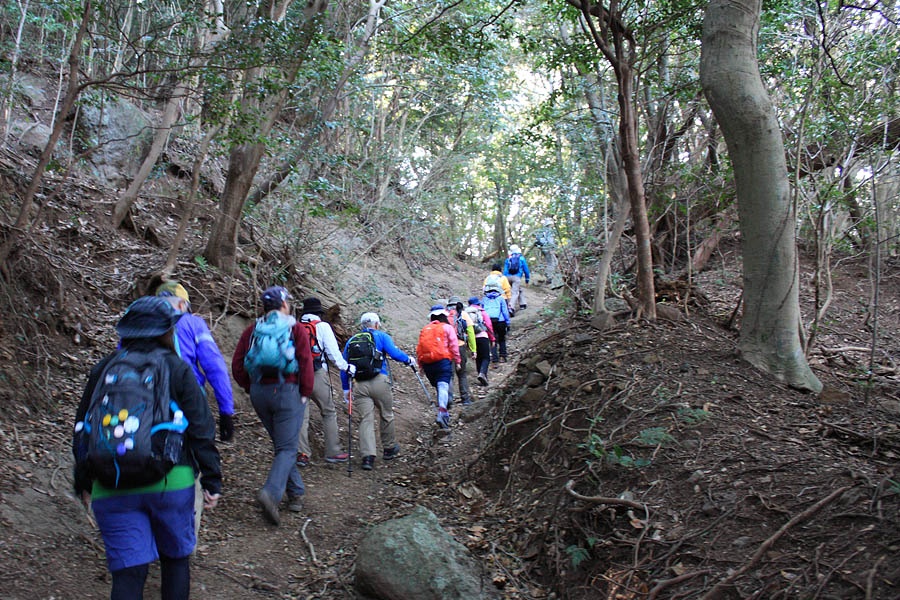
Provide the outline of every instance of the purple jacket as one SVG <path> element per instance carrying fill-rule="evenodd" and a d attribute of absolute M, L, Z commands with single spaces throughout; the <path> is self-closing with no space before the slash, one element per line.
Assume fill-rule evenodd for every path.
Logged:
<path fill-rule="evenodd" d="M 220 414 L 234 414 L 233 398 L 230 380 L 225 361 L 204 320 L 190 313 L 184 313 L 177 323 L 176 328 L 179 356 L 190 365 L 199 385 L 203 389 L 207 380 L 213 388 Z"/>

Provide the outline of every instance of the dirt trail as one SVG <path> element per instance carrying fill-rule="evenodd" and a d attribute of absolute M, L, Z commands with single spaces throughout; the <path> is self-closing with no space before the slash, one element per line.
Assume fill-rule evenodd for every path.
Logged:
<path fill-rule="evenodd" d="M 236 435 L 233 442 L 219 445 L 225 477 L 225 494 L 217 509 L 204 514 L 199 544 L 192 565 L 192 591 L 196 598 L 251 598 L 256 597 L 351 598 L 354 551 L 370 525 L 407 513 L 418 503 L 439 511 L 444 502 L 430 502 L 452 493 L 440 484 L 435 489 L 420 482 L 434 472 L 446 472 L 475 456 L 486 422 L 460 423 L 458 405 L 453 408 L 453 434 L 448 442 L 432 440 L 434 413 L 410 369 L 392 362 L 396 431 L 402 455 L 389 463 L 377 457 L 374 471 L 362 471 L 356 451 L 350 477 L 346 465 L 331 465 L 321 460 L 321 431 L 318 409 L 312 408 L 311 437 L 314 464 L 300 471 L 307 488 L 306 508 L 300 515 L 283 510 L 281 527 L 275 528 L 265 522 L 254 498 L 266 476 L 271 457 L 270 441 L 243 393 L 236 397 Z M 15 565 L 0 575 L 5 598 L 107 598 L 110 584 L 99 534 L 91 527 L 81 506 L 70 496 L 68 423 L 54 422 L 49 415 L 32 415 L 27 431 L 0 431 L 0 440 L 23 455 L 22 463 L 12 465 L 18 481 L 4 483 L 0 520 L 4 526 L 0 546 L 3 565 Z M 490 369 L 490 386 L 482 389 L 471 376 L 473 395 L 481 398 L 503 384 L 532 338 L 542 334 L 547 316 L 540 311 L 553 299 L 545 288 L 529 287 L 529 307 L 513 319 L 509 362 Z M 159 571 L 153 566 L 146 591 L 149 598 L 158 597 Z M 438 513 L 439 520 L 453 532 L 461 524 L 459 515 Z M 339 410 L 340 436 L 347 439 L 347 413 Z M 414 350 L 407 331 L 396 342 L 406 351 Z M 340 398 L 340 382 L 335 372 L 331 373 L 336 398 Z M 390 318 L 391 308 L 382 308 L 382 314 Z M 468 369 L 474 374 L 474 359 Z"/>

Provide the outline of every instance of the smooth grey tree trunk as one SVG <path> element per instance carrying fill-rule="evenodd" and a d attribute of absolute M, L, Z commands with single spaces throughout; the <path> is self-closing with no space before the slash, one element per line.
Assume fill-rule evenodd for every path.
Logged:
<path fill-rule="evenodd" d="M 810 369 L 803 351 L 800 336 L 798 257 L 795 239 L 795 212 L 792 204 L 782 136 L 772 105 L 759 73 L 757 47 L 761 0 L 711 0 L 704 18 L 700 76 L 704 92 L 722 130 L 734 167 L 743 257 L 744 311 L 741 327 L 740 350 L 748 362 L 787 384 L 818 393 L 823 386 Z"/>

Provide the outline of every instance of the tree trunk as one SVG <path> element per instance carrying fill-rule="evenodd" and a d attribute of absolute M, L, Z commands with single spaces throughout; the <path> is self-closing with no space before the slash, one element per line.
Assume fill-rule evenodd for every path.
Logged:
<path fill-rule="evenodd" d="M 233 148 L 230 154 L 225 186 L 220 201 L 218 218 L 211 233 L 203 255 L 212 265 L 225 269 L 232 267 L 236 257 L 237 241 L 243 209 L 265 148 L 263 142 L 246 142 Z M 306 56 L 306 51 L 318 26 L 316 17 L 326 9 L 328 0 L 309 0 L 303 12 L 303 21 L 299 26 L 305 29 L 306 45 L 298 49 L 298 58 L 284 70 L 281 90 L 261 101 L 255 97 L 255 85 L 261 74 L 261 67 L 254 67 L 245 74 L 244 88 L 245 92 L 240 110 L 248 112 L 259 111 L 263 116 L 260 127 L 254 134 L 255 138 L 261 140 L 268 136 L 288 95 L 288 89 L 296 78 Z M 292 0 L 265 1 L 259 8 L 259 16 L 277 21 L 283 20 L 288 5 Z"/>
<path fill-rule="evenodd" d="M 823 385 L 812 372 L 803 353 L 799 330 L 800 323 L 798 261 L 795 237 L 795 215 L 791 201 L 782 135 L 773 109 L 758 70 L 757 45 L 761 0 L 711 0 L 704 19 L 701 61 L 701 81 L 705 94 L 721 128 L 733 162 L 742 240 L 744 313 L 741 326 L 740 349 L 745 359 L 756 367 L 793 386 L 818 393 Z"/>
<path fill-rule="evenodd" d="M 180 102 L 185 99 L 188 91 L 186 85 L 180 80 L 175 87 L 167 103 L 163 113 L 160 125 L 156 132 L 148 153 L 144 159 L 138 172 L 124 193 L 116 203 L 113 211 L 112 222 L 114 228 L 119 228 L 122 224 L 136 199 L 141 188 L 154 167 L 175 122 L 178 117 L 178 110 Z"/>
<path fill-rule="evenodd" d="M 20 212 L 15 223 L 10 230 L 6 241 L 0 249 L 0 270 L 8 276 L 6 261 L 19 235 L 30 227 L 31 213 L 34 197 L 40 185 L 43 174 L 52 157 L 53 151 L 60 137 L 65 124 L 65 118 L 73 106 L 81 89 L 78 81 L 78 77 L 82 46 L 91 19 L 92 7 L 92 0 L 84 0 L 82 20 L 74 41 L 69 58 L 69 78 L 66 94 L 56 116 L 53 128 L 47 143 L 41 153 L 37 165 L 24 195 Z"/>

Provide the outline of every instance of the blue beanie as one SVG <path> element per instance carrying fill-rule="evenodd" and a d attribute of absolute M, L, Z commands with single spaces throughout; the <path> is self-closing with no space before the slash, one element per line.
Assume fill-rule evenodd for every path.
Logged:
<path fill-rule="evenodd" d="M 478 297 L 473 296 L 468 299 L 469 306 L 470 305 L 480 305 L 480 301 Z"/>

